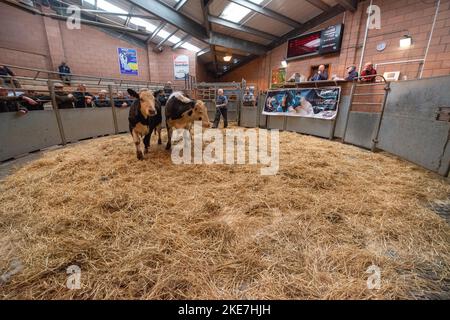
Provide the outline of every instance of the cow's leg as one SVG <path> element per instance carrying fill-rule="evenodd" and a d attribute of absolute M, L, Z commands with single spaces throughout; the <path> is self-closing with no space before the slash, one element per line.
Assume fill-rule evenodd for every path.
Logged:
<path fill-rule="evenodd" d="M 166 122 L 167 133 L 168 137 L 168 141 L 166 146 L 166 150 L 170 150 L 171 148 L 172 131 L 173 130 Z"/>
<path fill-rule="evenodd" d="M 158 125 L 156 129 L 158 134 L 158 145 L 161 145 L 162 144 L 161 135 L 162 128 L 161 124 L 159 125 Z"/>
<path fill-rule="evenodd" d="M 144 153 L 147 154 L 148 154 L 149 150 L 150 143 L 151 139 L 152 131 L 151 129 L 150 131 L 144 138 L 144 144 L 145 148 Z"/>
<path fill-rule="evenodd" d="M 143 160 L 143 153 L 141 149 L 141 138 L 139 134 L 133 130 L 132 134 L 134 143 L 135 143 L 137 157 L 139 160 Z"/>

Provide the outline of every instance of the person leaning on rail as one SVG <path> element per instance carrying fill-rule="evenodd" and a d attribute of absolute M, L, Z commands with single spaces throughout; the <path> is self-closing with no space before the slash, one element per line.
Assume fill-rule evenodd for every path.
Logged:
<path fill-rule="evenodd" d="M 86 91 L 86 86 L 83 84 L 79 84 L 77 88 L 77 91 L 73 92 L 73 95 L 75 99 L 75 108 L 85 108 L 94 107 L 93 103 L 93 99 L 94 95 Z"/>
<path fill-rule="evenodd" d="M 25 114 L 29 111 L 26 106 L 27 104 L 31 106 L 36 106 L 38 103 L 31 98 L 23 94 L 18 96 L 9 95 L 9 89 L 2 87 L 0 87 L 0 112 L 17 112 L 21 114 Z"/>
<path fill-rule="evenodd" d="M 376 79 L 377 71 L 374 67 L 372 62 L 369 62 L 365 64 L 365 65 L 362 72 L 361 73 L 361 77 L 360 79 L 362 82 L 366 82 L 371 83 L 376 82 Z"/>
<path fill-rule="evenodd" d="M 132 102 L 132 100 L 131 99 L 127 99 L 122 91 L 118 91 L 117 94 L 116 98 L 114 98 L 114 106 L 118 108 L 126 108 L 131 106 Z"/>
<path fill-rule="evenodd" d="M 105 107 L 111 107 L 110 100 L 107 96 L 107 93 L 109 93 L 105 90 L 101 90 L 98 95 L 98 97 L 96 97 L 94 102 L 96 107 L 100 108 Z"/>

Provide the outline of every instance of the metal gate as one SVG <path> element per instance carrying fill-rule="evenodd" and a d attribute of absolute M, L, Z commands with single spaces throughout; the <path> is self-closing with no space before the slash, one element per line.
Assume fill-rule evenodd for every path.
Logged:
<path fill-rule="evenodd" d="M 418 80 L 395 82 L 391 84 L 391 91 L 388 97 L 380 128 L 379 140 L 377 147 L 445 176 L 449 174 L 450 152 L 449 144 L 450 124 L 450 76 Z"/>

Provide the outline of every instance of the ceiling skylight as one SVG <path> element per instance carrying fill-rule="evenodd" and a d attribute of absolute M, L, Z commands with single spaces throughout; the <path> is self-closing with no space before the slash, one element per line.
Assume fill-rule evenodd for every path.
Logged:
<path fill-rule="evenodd" d="M 251 10 L 235 3 L 230 3 L 224 10 L 220 16 L 222 18 L 233 22 L 238 23 L 251 12 Z M 249 0 L 252 2 L 256 4 L 260 4 L 265 0 Z"/>
<path fill-rule="evenodd" d="M 124 20 L 128 17 L 125 15 L 129 13 L 128 12 L 112 4 L 105 0 L 97 0 L 97 4 L 98 8 L 105 11 L 117 13 L 122 13 L 126 16 L 117 16 Z M 153 24 L 142 18 L 133 17 L 132 17 L 129 22 L 137 26 L 145 27 L 148 32 L 154 32 L 157 28 L 157 26 Z M 189 43 L 185 43 L 181 46 L 188 50 L 196 52 L 200 51 L 201 49 Z M 163 29 L 158 32 L 157 36 L 163 39 L 167 38 L 171 34 Z M 173 34 L 167 41 L 173 44 L 178 43 L 181 39 Z M 83 0 L 91 5 L 95 5 L 95 0 Z"/>

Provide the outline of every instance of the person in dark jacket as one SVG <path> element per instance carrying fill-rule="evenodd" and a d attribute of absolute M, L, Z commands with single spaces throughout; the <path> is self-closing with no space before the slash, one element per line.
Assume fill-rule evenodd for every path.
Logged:
<path fill-rule="evenodd" d="M 15 79 L 14 80 L 15 74 L 6 66 L 2 65 L 1 67 L 0 65 L 0 83 L 2 83 L 2 82 L 6 85 L 11 85 L 15 87 L 16 88 L 20 88 L 21 86 L 19 82 Z"/>
<path fill-rule="evenodd" d="M 94 97 L 93 95 L 86 91 L 86 86 L 83 84 L 79 84 L 77 88 L 77 91 L 73 92 L 73 95 L 75 99 L 75 108 L 79 108 L 94 107 L 93 103 Z"/>
<path fill-rule="evenodd" d="M 118 91 L 117 93 L 117 97 L 114 99 L 114 103 L 115 107 L 120 108 L 125 108 L 130 107 L 133 101 L 131 99 L 127 99 L 122 91 Z"/>
<path fill-rule="evenodd" d="M 59 67 L 58 68 L 58 69 L 60 76 L 61 79 L 65 84 L 70 85 L 71 79 L 71 70 L 69 66 L 63 61 Z"/>
<path fill-rule="evenodd" d="M 164 87 L 164 93 L 166 97 L 166 100 L 168 100 L 170 96 L 173 92 L 172 84 L 169 80 Z"/>
<path fill-rule="evenodd" d="M 107 96 L 107 91 L 105 90 L 101 90 L 99 93 L 98 97 L 96 98 L 94 102 L 96 107 L 100 107 L 98 108 L 105 107 L 109 107 L 111 106 L 109 97 L 108 99 Z"/>
<path fill-rule="evenodd" d="M 33 104 L 33 100 L 23 95 L 19 96 L 9 96 L 8 94 L 9 92 L 7 88 L 1 87 L 0 88 L 0 113 L 7 112 L 18 112 L 24 114 L 28 112 L 28 109 L 24 107 L 21 103 L 23 102 L 27 102 L 31 104 Z"/>
<path fill-rule="evenodd" d="M 155 95 L 156 101 L 157 99 L 161 106 L 165 106 L 167 102 L 168 98 L 165 94 L 164 90 L 160 90 L 155 92 Z"/>
<path fill-rule="evenodd" d="M 34 90 L 27 90 L 25 94 L 21 95 L 21 100 L 19 103 L 20 105 L 29 111 L 33 111 L 44 110 L 44 105 L 45 101 L 42 100 L 40 95 Z"/>
<path fill-rule="evenodd" d="M 356 66 L 349 66 L 347 69 L 347 75 L 345 79 L 347 81 L 353 81 L 358 79 L 359 75 L 357 69 L 356 71 Z"/>
<path fill-rule="evenodd" d="M 216 111 L 215 118 L 213 126 L 213 128 L 217 128 L 219 124 L 221 116 L 223 117 L 224 121 L 224 128 L 227 128 L 228 124 L 227 115 L 227 111 L 228 99 L 224 94 L 223 88 L 218 90 L 218 95 L 216 99 Z"/>
<path fill-rule="evenodd" d="M 320 65 L 317 72 L 314 74 L 310 80 L 313 81 L 324 81 L 328 80 L 328 73 L 327 73 L 325 65 Z"/>
<path fill-rule="evenodd" d="M 59 109 L 69 109 L 74 108 L 75 97 L 71 93 L 67 94 L 64 90 L 64 86 L 62 83 L 58 83 L 56 84 L 55 85 L 55 95 L 57 104 Z"/>

